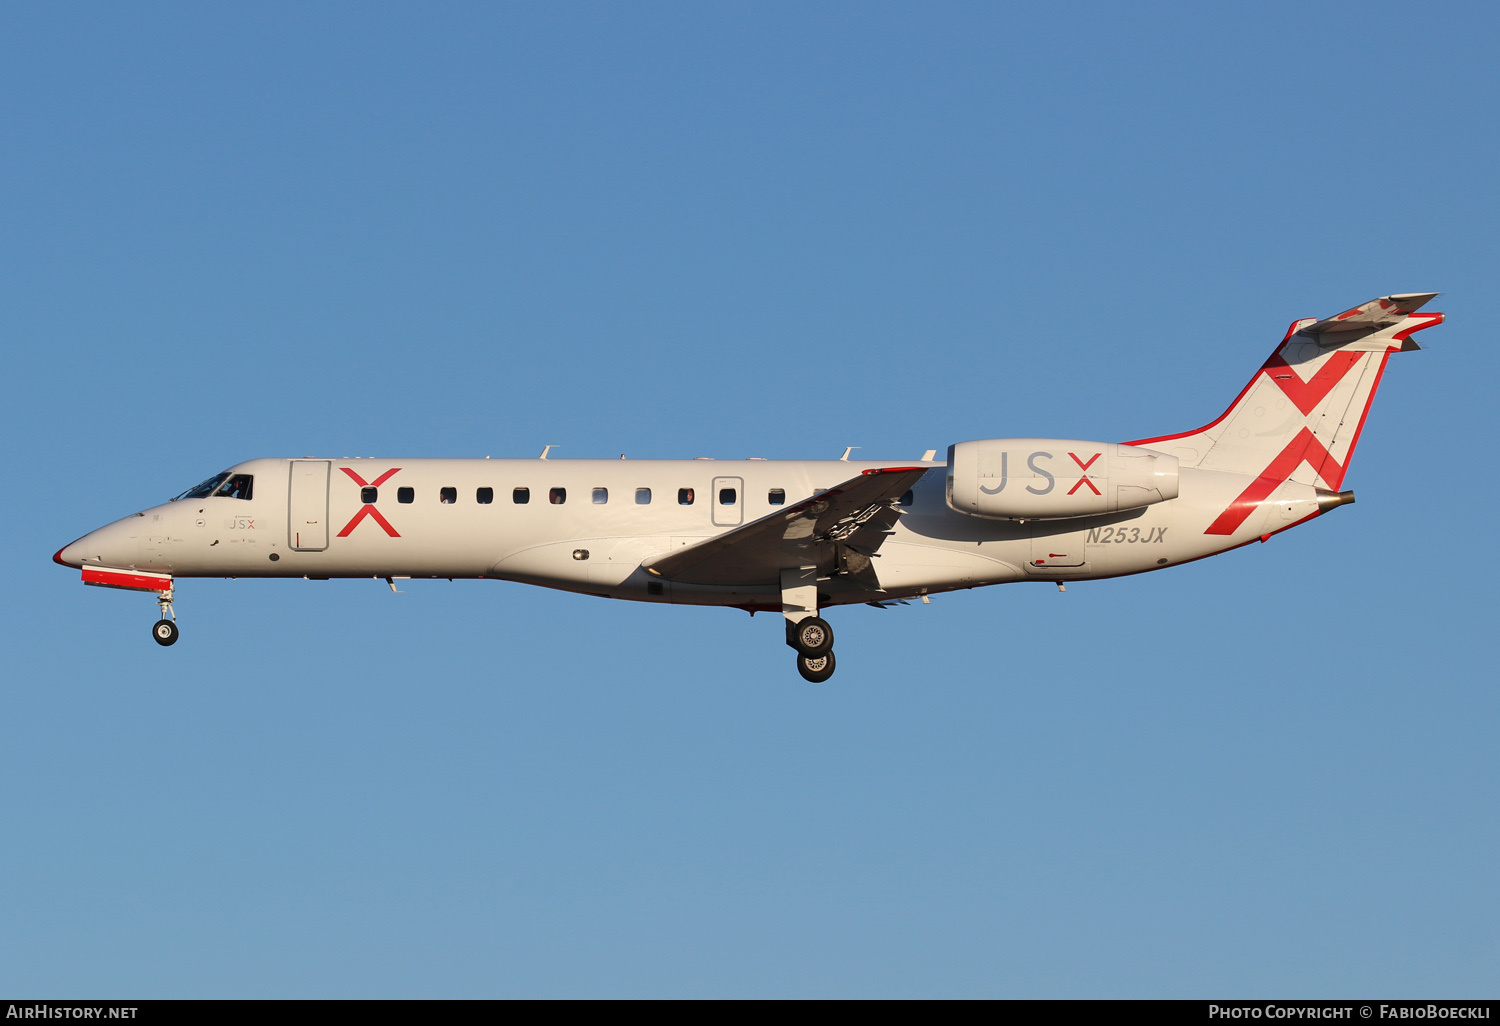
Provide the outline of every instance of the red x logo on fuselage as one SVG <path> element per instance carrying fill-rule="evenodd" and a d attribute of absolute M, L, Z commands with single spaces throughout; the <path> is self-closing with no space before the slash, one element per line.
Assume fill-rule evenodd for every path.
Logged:
<path fill-rule="evenodd" d="M 1072 495 L 1082 486 L 1087 485 L 1096 496 L 1102 494 L 1087 475 L 1083 473 L 1079 480 L 1067 494 Z M 1102 453 L 1096 453 L 1085 462 L 1075 454 L 1070 452 L 1068 454 L 1079 467 L 1081 471 L 1086 472 Z"/>
<path fill-rule="evenodd" d="M 373 505 L 368 503 L 363 505 L 357 513 L 336 536 L 342 538 L 348 536 L 363 519 L 368 516 L 375 520 L 390 538 L 401 536 Z M 366 483 L 352 468 L 343 467 L 339 468 L 362 488 L 367 487 L 377 488 L 402 468 L 391 468 L 373 481 Z"/>

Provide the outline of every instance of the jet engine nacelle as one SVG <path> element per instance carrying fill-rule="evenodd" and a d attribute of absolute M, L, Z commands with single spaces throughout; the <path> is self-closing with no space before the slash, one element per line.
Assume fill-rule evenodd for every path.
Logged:
<path fill-rule="evenodd" d="M 1174 498 L 1179 494 L 1178 459 L 1173 456 L 1127 445 L 1073 440 L 1032 438 L 969 441 L 948 447 L 947 502 L 952 509 L 965 514 L 996 519 L 1053 519 L 1092 515 L 1136 508 Z"/>

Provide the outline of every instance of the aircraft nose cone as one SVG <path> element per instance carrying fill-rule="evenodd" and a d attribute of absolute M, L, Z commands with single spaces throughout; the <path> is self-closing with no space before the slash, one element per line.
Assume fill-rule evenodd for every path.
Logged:
<path fill-rule="evenodd" d="M 53 561 L 63 566 L 77 569 L 81 567 L 81 554 L 80 539 L 58 550 L 53 557 Z"/>
<path fill-rule="evenodd" d="M 86 564 L 119 567 L 130 567 L 138 561 L 139 551 L 138 529 L 133 524 L 133 517 L 98 528 L 59 550 L 54 554 L 53 559 L 58 564 L 79 569 Z"/>

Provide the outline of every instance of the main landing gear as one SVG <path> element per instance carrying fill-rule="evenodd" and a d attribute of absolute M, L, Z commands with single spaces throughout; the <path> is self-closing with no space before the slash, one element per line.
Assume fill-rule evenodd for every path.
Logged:
<path fill-rule="evenodd" d="M 175 622 L 175 612 L 172 605 L 173 591 L 170 587 L 166 590 L 158 593 L 158 602 L 161 618 L 152 626 L 152 634 L 155 641 L 162 646 L 169 646 L 175 643 L 179 636 L 179 630 Z"/>
<path fill-rule="evenodd" d="M 809 682 L 820 683 L 827 681 L 834 673 L 836 662 L 832 651 L 833 633 L 831 626 L 818 616 L 808 616 L 798 621 L 787 620 L 787 644 L 797 651 L 797 667 L 800 674 Z"/>
<path fill-rule="evenodd" d="M 786 620 L 786 643 L 797 652 L 797 669 L 804 679 L 813 683 L 824 683 L 834 674 L 836 663 L 833 651 L 834 635 L 831 626 L 817 615 L 816 569 L 782 570 L 782 610 Z"/>

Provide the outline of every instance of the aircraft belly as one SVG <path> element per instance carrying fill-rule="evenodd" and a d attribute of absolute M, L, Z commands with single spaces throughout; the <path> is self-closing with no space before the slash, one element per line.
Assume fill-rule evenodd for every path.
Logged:
<path fill-rule="evenodd" d="M 526 547 L 510 553 L 489 567 L 486 575 L 502 579 L 575 586 L 588 585 L 618 587 L 636 572 L 643 561 L 668 550 L 668 538 L 594 538 L 574 539 Z M 639 584 L 643 591 L 645 583 L 643 579 Z"/>
<path fill-rule="evenodd" d="M 874 569 L 883 589 L 894 592 L 915 589 L 944 589 L 1021 580 L 1025 575 L 1016 562 L 1003 558 L 1010 553 L 980 552 L 978 544 L 962 548 L 947 546 L 914 544 L 890 540 L 881 547 Z"/>
<path fill-rule="evenodd" d="M 493 561 L 493 554 L 499 546 L 488 537 L 467 538 L 457 535 L 442 537 L 422 537 L 415 533 L 397 538 L 334 538 L 327 549 L 320 551 L 297 551 L 282 547 L 276 547 L 277 561 L 269 562 L 269 552 L 258 554 L 252 561 L 256 574 L 267 576 L 348 577 L 387 576 L 432 577 L 484 577 Z M 255 551 L 247 543 L 246 552 Z"/>

